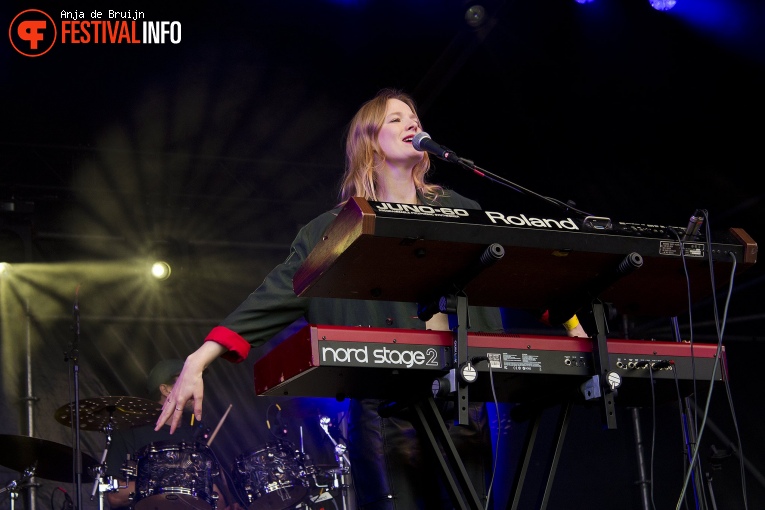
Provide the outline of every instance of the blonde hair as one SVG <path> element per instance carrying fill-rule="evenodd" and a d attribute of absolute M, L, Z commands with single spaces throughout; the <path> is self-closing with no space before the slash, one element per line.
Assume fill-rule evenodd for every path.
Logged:
<path fill-rule="evenodd" d="M 397 89 L 383 88 L 374 97 L 363 104 L 351 120 L 346 139 L 346 148 L 345 169 L 340 188 L 340 205 L 356 195 L 369 200 L 377 201 L 377 169 L 381 167 L 385 160 L 385 155 L 378 143 L 378 134 L 383 125 L 388 99 L 397 99 L 408 105 L 416 115 L 416 104 L 411 96 Z M 413 169 L 413 179 L 415 187 L 425 199 L 432 200 L 442 193 L 441 186 L 426 182 L 426 176 L 430 169 L 430 160 L 427 151 L 423 158 Z"/>

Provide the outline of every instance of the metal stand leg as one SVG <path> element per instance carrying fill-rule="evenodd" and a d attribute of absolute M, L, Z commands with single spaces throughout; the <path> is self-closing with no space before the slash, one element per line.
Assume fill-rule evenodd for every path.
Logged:
<path fill-rule="evenodd" d="M 483 510 L 483 507 L 451 438 L 435 403 L 432 396 L 413 405 L 416 418 L 413 422 L 418 431 L 429 443 L 430 448 L 435 452 L 442 473 L 456 509 L 463 510 Z M 443 446 L 444 456 L 437 454 Z"/>
<path fill-rule="evenodd" d="M 712 478 L 711 474 L 707 473 L 706 472 L 707 484 L 711 502 L 712 508 L 712 510 L 717 510 L 714 493 L 712 485 Z"/>
<path fill-rule="evenodd" d="M 555 475 L 560 458 L 565 437 L 573 408 L 573 400 L 561 403 L 555 431 L 556 436 L 552 451 L 545 467 L 547 478 L 544 486 L 540 491 L 537 502 L 539 510 L 545 510 L 548 504 Z M 529 426 L 523 450 L 522 464 L 515 476 L 511 492 L 512 499 L 509 503 L 509 510 L 516 510 L 520 508 L 522 490 L 525 485 L 525 481 L 530 465 L 542 418 L 543 409 L 538 409 Z"/>
<path fill-rule="evenodd" d="M 542 413 L 540 409 L 535 415 L 532 422 L 529 422 L 526 437 L 523 447 L 521 465 L 516 471 L 511 491 L 511 496 L 509 510 L 518 510 L 520 501 L 521 490 L 524 485 L 530 464 L 542 417 Z"/>
<path fill-rule="evenodd" d="M 635 438 L 636 454 L 639 474 L 638 483 L 640 489 L 641 503 L 642 510 L 650 510 L 651 506 L 650 491 L 649 489 L 652 483 L 647 474 L 644 452 L 642 434 L 640 422 L 640 413 L 638 408 L 631 408 L 633 426 Z"/>

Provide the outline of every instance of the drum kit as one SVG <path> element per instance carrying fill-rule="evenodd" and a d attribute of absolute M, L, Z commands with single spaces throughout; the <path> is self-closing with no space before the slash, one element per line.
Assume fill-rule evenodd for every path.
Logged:
<path fill-rule="evenodd" d="M 349 509 L 349 466 L 344 446 L 333 439 L 337 464 L 314 465 L 305 453 L 288 441 L 281 439 L 237 455 L 228 477 L 222 471 L 208 443 L 198 442 L 154 442 L 143 447 L 121 466 L 123 480 L 105 476 L 105 462 L 113 430 L 153 424 L 161 412 L 161 404 L 147 399 L 128 397 L 100 397 L 80 401 L 79 405 L 80 429 L 105 432 L 107 443 L 100 462 L 86 454 L 82 454 L 82 481 L 94 483 L 91 500 L 98 491 L 99 508 L 103 509 L 104 493 L 127 489 L 129 480 L 135 482 L 135 492 L 131 493 L 131 507 L 135 510 L 217 510 L 219 498 L 214 485 L 226 487 L 233 498 L 247 510 L 326 509 L 328 501 L 336 509 Z M 63 482 L 72 482 L 75 451 L 67 445 L 27 436 L 0 435 L 0 464 L 24 475 L 0 490 L 0 494 L 10 492 L 12 509 L 20 490 L 34 477 Z M 66 426 L 72 427 L 75 404 L 62 405 L 55 413 L 56 420 Z M 321 427 L 328 433 L 328 417 L 321 417 Z"/>
<path fill-rule="evenodd" d="M 316 465 L 306 461 L 307 456 L 288 441 L 275 441 L 237 456 L 232 472 L 234 483 L 248 510 L 281 510 L 289 508 L 323 508 L 323 502 L 333 500 L 339 491 L 343 510 L 348 508 L 348 486 L 345 480 L 349 470 L 342 465 Z"/>

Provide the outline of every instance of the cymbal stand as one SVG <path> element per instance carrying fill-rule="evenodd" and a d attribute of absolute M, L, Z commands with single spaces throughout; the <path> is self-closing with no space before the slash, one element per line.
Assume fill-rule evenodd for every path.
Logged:
<path fill-rule="evenodd" d="M 338 465 L 337 469 L 333 470 L 333 489 L 340 489 L 343 508 L 343 510 L 348 510 L 349 485 L 346 482 L 346 475 L 349 471 L 350 467 L 350 461 L 346 453 L 347 448 L 345 444 L 339 443 L 335 440 L 329 432 L 329 428 L 330 418 L 326 416 L 320 416 L 320 426 L 332 442 L 334 446 L 336 461 Z"/>
<path fill-rule="evenodd" d="M 334 471 L 333 475 L 334 488 L 337 489 L 339 488 L 341 492 L 343 510 L 348 510 L 348 503 L 347 501 L 349 496 L 348 485 L 346 482 L 346 475 L 349 471 L 349 464 L 345 455 L 346 447 L 344 444 L 336 444 L 335 449 L 336 458 L 339 468 Z M 338 478 L 338 472 L 339 474 L 339 481 Z"/>
<path fill-rule="evenodd" d="M 10 492 L 10 509 L 14 510 L 15 506 L 15 501 L 19 498 L 18 485 L 18 480 L 13 480 L 8 484 L 4 488 L 0 489 L 0 495 L 6 492 Z"/>
<path fill-rule="evenodd" d="M 106 425 L 102 429 L 106 437 L 105 446 L 101 460 L 94 475 L 95 479 L 91 493 L 91 501 L 93 500 L 97 490 L 99 495 L 99 510 L 104 510 L 104 493 L 115 491 L 119 489 L 117 480 L 113 480 L 112 477 L 107 477 L 104 482 L 104 477 L 107 468 L 106 461 L 112 437 L 112 433 L 114 429 L 111 416 Z"/>
<path fill-rule="evenodd" d="M 320 426 L 333 444 L 335 448 L 336 455 L 341 455 L 342 459 L 338 459 L 338 462 L 342 467 L 343 463 L 348 465 L 346 466 L 350 466 L 350 461 L 346 454 L 345 455 L 346 446 L 337 442 L 329 432 L 329 425 L 331 421 L 330 417 L 324 416 L 320 416 Z"/>
<path fill-rule="evenodd" d="M 15 503 L 19 496 L 19 486 L 23 484 L 23 482 L 33 477 L 35 472 L 36 466 L 33 466 L 25 470 L 20 480 L 13 480 L 6 485 L 5 487 L 0 489 L 0 495 L 6 492 L 10 492 L 10 510 L 15 510 Z"/>

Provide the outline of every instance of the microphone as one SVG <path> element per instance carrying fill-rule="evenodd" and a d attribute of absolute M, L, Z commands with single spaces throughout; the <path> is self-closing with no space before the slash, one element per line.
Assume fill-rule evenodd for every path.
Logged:
<path fill-rule="evenodd" d="M 422 152 L 425 151 L 430 153 L 446 161 L 453 162 L 459 162 L 460 158 L 451 150 L 438 144 L 431 139 L 430 135 L 426 132 L 420 132 L 415 135 L 412 141 L 412 144 L 415 149 Z"/>

